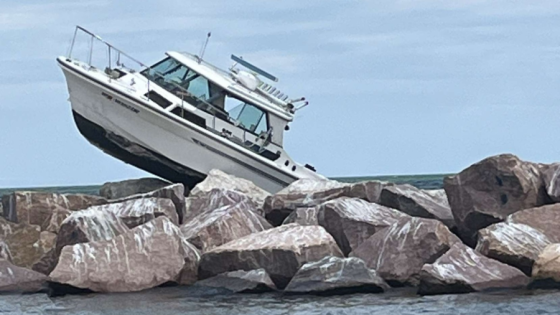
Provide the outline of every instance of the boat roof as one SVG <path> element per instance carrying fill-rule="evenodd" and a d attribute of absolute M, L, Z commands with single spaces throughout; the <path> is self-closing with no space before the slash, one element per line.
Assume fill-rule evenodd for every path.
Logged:
<path fill-rule="evenodd" d="M 288 121 L 292 121 L 295 115 L 288 110 L 289 102 L 277 98 L 272 96 L 264 96 L 265 92 L 253 91 L 234 80 L 232 72 L 221 69 L 209 63 L 199 59 L 199 57 L 185 52 L 167 51 L 166 55 L 176 60 L 225 90 L 233 94 L 253 103 L 255 105 Z"/>

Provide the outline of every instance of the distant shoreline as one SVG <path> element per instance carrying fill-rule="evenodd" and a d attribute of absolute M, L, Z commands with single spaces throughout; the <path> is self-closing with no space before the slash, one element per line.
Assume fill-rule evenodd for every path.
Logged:
<path fill-rule="evenodd" d="M 409 184 L 422 189 L 438 189 L 442 188 L 443 182 L 443 178 L 454 174 L 426 174 L 422 175 L 396 175 L 374 176 L 337 177 L 331 177 L 331 179 L 350 183 L 369 180 L 376 180 L 392 182 L 399 184 Z M 79 193 L 93 195 L 97 195 L 102 184 L 96 185 L 85 185 L 63 186 L 26 187 L 0 188 L 0 195 L 8 194 L 14 191 L 37 191 L 63 193 Z"/>

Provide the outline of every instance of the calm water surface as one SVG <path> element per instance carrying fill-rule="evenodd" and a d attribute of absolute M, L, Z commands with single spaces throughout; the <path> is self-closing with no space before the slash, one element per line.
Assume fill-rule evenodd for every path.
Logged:
<path fill-rule="evenodd" d="M 116 294 L 95 294 L 49 298 L 46 294 L 23 295 L 8 295 L 0 296 L 0 314 L 19 314 L 24 313 L 47 314 L 172 314 L 264 314 L 268 315 L 293 314 L 467 314 L 560 314 L 560 291 L 511 291 L 498 293 L 449 295 L 419 297 L 408 291 L 398 291 L 381 294 L 359 294 L 333 297 L 293 296 L 285 296 L 275 293 L 255 295 L 247 294 L 231 294 L 212 292 L 203 292 L 193 287 L 165 287 L 136 293 Z"/>

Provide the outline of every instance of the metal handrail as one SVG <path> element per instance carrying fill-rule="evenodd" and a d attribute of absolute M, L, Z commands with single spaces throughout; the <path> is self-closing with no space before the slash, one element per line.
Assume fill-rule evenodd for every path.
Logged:
<path fill-rule="evenodd" d="M 151 73 L 153 73 L 158 76 L 163 77 L 162 74 L 126 53 L 107 42 L 97 35 L 80 26 L 76 26 L 70 49 L 69 50 L 68 58 L 71 58 L 76 39 L 79 30 L 91 36 L 90 46 L 89 50 L 88 61 L 88 65 L 92 67 L 93 43 L 94 38 L 104 44 L 108 47 L 108 53 L 109 69 L 111 66 L 111 50 L 118 52 L 117 63 L 121 62 L 120 61 L 120 56 L 122 55 L 134 62 L 135 62 L 143 68 L 142 71 L 147 69 Z M 229 115 L 226 111 L 189 92 L 185 89 L 179 85 L 174 83 L 175 82 L 170 82 L 183 93 L 187 94 L 201 103 L 205 105 L 209 106 L 225 115 Z M 157 83 L 144 76 L 146 78 L 148 87 L 148 93 L 150 90 L 150 82 L 159 86 Z M 150 101 L 149 93 L 148 95 L 148 101 Z M 195 107 L 199 107 L 195 105 Z"/>

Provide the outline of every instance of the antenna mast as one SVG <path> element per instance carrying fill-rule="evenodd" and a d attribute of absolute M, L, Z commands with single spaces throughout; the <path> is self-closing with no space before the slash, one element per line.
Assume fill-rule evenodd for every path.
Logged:
<path fill-rule="evenodd" d="M 200 64 L 202 60 L 203 56 L 205 52 L 206 47 L 211 36 L 211 32 L 210 31 L 207 35 L 207 36 L 206 40 L 201 49 L 198 59 L 198 63 Z"/>

